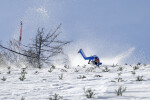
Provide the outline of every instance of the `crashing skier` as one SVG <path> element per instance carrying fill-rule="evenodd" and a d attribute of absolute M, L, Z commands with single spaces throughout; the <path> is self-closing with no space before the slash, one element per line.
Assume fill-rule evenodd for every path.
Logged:
<path fill-rule="evenodd" d="M 99 59 L 99 57 L 95 55 L 88 57 L 86 57 L 82 49 L 81 49 L 77 52 L 80 53 L 85 60 L 89 60 L 88 64 L 92 64 L 91 63 L 97 66 L 102 65 L 102 64 Z"/>

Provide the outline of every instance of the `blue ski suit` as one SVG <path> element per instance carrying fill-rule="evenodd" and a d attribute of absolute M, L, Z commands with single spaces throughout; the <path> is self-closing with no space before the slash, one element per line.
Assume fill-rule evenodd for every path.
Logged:
<path fill-rule="evenodd" d="M 102 64 L 99 59 L 99 57 L 95 55 L 88 57 L 86 57 L 82 49 L 81 49 L 77 52 L 80 53 L 85 60 L 89 60 L 88 64 L 92 61 L 95 65 L 100 66 L 98 65 L 102 65 Z"/>

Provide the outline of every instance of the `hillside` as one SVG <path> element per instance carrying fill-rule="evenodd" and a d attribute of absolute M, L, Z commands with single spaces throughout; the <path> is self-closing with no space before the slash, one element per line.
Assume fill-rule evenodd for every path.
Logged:
<path fill-rule="evenodd" d="M 16 68 L 12 67 L 8 68 L 2 68 L 0 69 L 1 75 L 0 73 L 0 78 L 5 80 L 0 80 L 1 84 L 0 85 L 0 100 L 49 100 L 49 98 L 54 98 L 54 93 L 58 94 L 58 97 L 63 95 L 63 100 L 87 100 L 86 93 L 87 95 L 86 90 L 91 89 L 95 94 L 92 99 L 93 100 L 145 100 L 149 100 L 150 98 L 150 77 L 149 79 L 150 73 L 150 66 L 148 65 L 126 65 L 108 66 L 104 65 L 99 68 L 88 65 L 86 66 L 80 66 L 74 67 L 66 66 L 56 67 L 58 66 L 47 68 L 38 69 L 34 68 Z M 120 86 L 121 86 L 126 89 L 122 96 L 117 96 L 116 92 L 115 92 L 119 87 Z M 143 76 L 141 81 L 137 81 L 137 76 Z M 25 75 L 25 79 L 21 81 L 21 76 Z M 91 99 L 90 97 L 89 100 Z"/>

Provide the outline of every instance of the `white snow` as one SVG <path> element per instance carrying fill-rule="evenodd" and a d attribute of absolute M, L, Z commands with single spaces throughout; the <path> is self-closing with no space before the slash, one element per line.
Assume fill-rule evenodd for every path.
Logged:
<path fill-rule="evenodd" d="M 135 70 L 136 74 L 135 75 L 130 72 L 133 71 L 132 64 L 132 66 L 126 65 L 119 65 L 114 67 L 110 66 L 108 66 L 109 72 L 103 72 L 103 69 L 107 66 L 105 65 L 101 66 L 100 68 L 89 65 L 85 66 L 72 66 L 68 69 L 63 66 L 61 67 L 57 67 L 51 73 L 47 71 L 51 68 L 44 68 L 40 69 L 34 68 L 28 68 L 26 69 L 27 75 L 26 73 L 26 78 L 24 81 L 20 81 L 19 77 L 21 76 L 21 68 L 17 68 L 11 67 L 11 73 L 7 75 L 8 69 L 6 68 L 0 68 L 0 73 L 1 71 L 0 78 L 0 100 L 19 100 L 23 97 L 27 100 L 47 100 L 55 94 L 55 93 L 60 95 L 58 96 L 63 96 L 63 100 L 150 100 L 150 65 L 139 65 L 139 69 Z M 95 94 L 94 98 L 88 99 L 86 97 L 83 88 L 87 89 L 89 88 L 93 90 Z M 118 89 L 119 86 L 127 87 L 126 91 L 123 94 L 123 96 L 117 96 L 114 89 Z M 143 81 L 136 81 L 136 77 L 139 75 L 143 75 Z M 118 82 L 116 79 L 120 77 L 124 80 L 122 82 Z M 62 73 L 64 78 L 60 81 L 59 77 Z M 124 67 L 122 71 L 118 71 L 119 66 L 120 67 Z M 83 79 L 78 79 L 83 75 L 87 77 Z M 3 76 L 7 78 L 6 81 L 1 80 Z M 80 71 L 79 72 L 75 72 L 75 68 Z M 120 76 L 117 74 L 121 72 L 122 73 Z M 95 77 L 99 75 L 103 77 Z M 38 73 L 34 72 L 38 71 Z M 64 71 L 66 70 L 67 72 Z M 115 81 L 117 82 L 112 82 Z"/>

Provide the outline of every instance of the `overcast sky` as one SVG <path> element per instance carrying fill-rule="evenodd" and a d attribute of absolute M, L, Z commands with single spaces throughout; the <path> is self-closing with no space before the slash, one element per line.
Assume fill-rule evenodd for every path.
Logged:
<path fill-rule="evenodd" d="M 131 48 L 135 48 L 135 54 L 139 61 L 150 61 L 150 45 L 149 47 L 150 39 L 150 0 L 0 0 L 0 39 L 3 44 L 7 43 L 10 39 L 15 38 L 19 35 L 20 21 L 23 20 L 23 35 L 22 42 L 26 45 L 29 41 L 35 34 L 38 27 L 44 27 L 47 32 L 51 29 L 55 28 L 59 23 L 62 23 L 62 29 L 63 33 L 62 37 L 69 40 L 73 40 L 74 44 L 83 43 L 80 48 L 84 48 L 83 44 L 91 48 L 89 49 L 94 49 L 95 53 L 102 57 L 113 56 L 125 51 Z"/>

